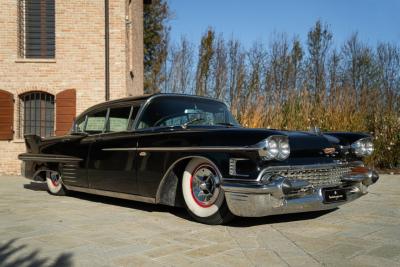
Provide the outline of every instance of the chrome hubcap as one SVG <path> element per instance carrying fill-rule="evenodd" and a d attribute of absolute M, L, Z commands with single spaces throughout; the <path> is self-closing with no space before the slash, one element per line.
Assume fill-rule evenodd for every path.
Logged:
<path fill-rule="evenodd" d="M 54 172 L 50 172 L 49 177 L 50 175 L 50 179 L 52 183 L 54 186 L 58 186 L 60 183 L 60 177 L 58 173 Z"/>
<path fill-rule="evenodd" d="M 218 196 L 219 192 L 219 188 L 217 182 L 219 180 L 216 172 L 212 166 L 204 164 L 195 169 L 194 173 L 193 173 L 191 181 L 191 185 L 192 195 L 197 204 L 203 207 L 208 207 L 212 205 L 216 200 Z"/>

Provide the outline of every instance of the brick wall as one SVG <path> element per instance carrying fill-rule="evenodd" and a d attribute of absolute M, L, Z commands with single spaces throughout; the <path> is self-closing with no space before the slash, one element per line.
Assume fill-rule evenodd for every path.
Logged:
<path fill-rule="evenodd" d="M 4 1 L 0 10 L 0 89 L 10 92 L 14 95 L 15 102 L 14 109 L 14 130 L 18 124 L 19 117 L 17 103 L 18 96 L 22 93 L 34 90 L 44 91 L 54 95 L 64 90 L 72 88 L 76 89 L 77 98 L 76 107 L 78 113 L 95 104 L 104 101 L 105 95 L 105 87 L 104 74 L 105 70 L 104 29 L 104 0 L 80 0 L 56 1 L 56 58 L 49 60 L 27 60 L 18 58 L 17 43 L 18 26 L 17 9 L 17 0 L 12 1 Z M 128 64 L 127 27 L 125 21 L 127 14 L 127 2 L 123 0 L 112 0 L 110 4 L 110 99 L 120 98 L 128 95 Z M 0 141 L 0 173 L 18 174 L 20 170 L 20 163 L 17 159 L 17 155 L 25 151 L 25 146 L 15 133 L 13 141 Z M 135 94 L 141 94 L 144 86 L 136 81 Z M 143 69 L 142 60 L 135 60 L 135 69 Z M 139 27 L 135 32 L 142 32 L 142 25 L 139 20 L 134 27 Z M 143 58 L 141 50 L 132 57 Z M 136 40 L 141 40 L 141 36 L 135 36 Z M 143 1 L 133 0 L 134 3 Z"/>

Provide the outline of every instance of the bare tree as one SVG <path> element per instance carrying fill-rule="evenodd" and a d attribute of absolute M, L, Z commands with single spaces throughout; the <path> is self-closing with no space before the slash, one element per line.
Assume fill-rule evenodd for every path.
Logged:
<path fill-rule="evenodd" d="M 228 74 L 229 96 L 229 101 L 231 108 L 232 113 L 240 120 L 240 101 L 246 82 L 246 65 L 245 63 L 246 55 L 241 46 L 238 40 L 230 39 L 228 42 Z"/>
<path fill-rule="evenodd" d="M 325 90 L 325 63 L 329 48 L 330 48 L 332 40 L 332 35 L 327 25 L 322 25 L 322 21 L 318 20 L 313 28 L 309 31 L 307 40 L 309 56 L 309 70 L 310 74 L 311 90 L 317 95 Z"/>
<path fill-rule="evenodd" d="M 188 41 L 186 37 L 181 37 L 180 44 L 171 46 L 169 56 L 170 54 L 170 61 L 168 75 L 168 86 L 167 90 L 171 92 L 178 93 L 193 93 L 193 45 Z"/>
<path fill-rule="evenodd" d="M 298 37 L 289 40 L 285 34 L 276 34 L 268 47 L 259 42 L 254 42 L 250 49 L 245 49 L 239 41 L 231 37 L 227 42 L 221 34 L 216 38 L 215 30 L 209 29 L 202 37 L 197 61 L 194 60 L 194 48 L 184 37 L 180 42 L 170 47 L 167 68 L 167 85 L 165 90 L 173 92 L 192 92 L 187 88 L 192 88 L 195 94 L 212 96 L 227 101 L 234 116 L 245 126 L 290 129 L 307 129 L 313 125 L 317 125 L 325 131 L 342 130 L 372 132 L 375 136 L 376 152 L 366 161 L 380 167 L 400 166 L 400 46 L 381 42 L 375 47 L 362 43 L 358 38 L 357 34 L 353 34 L 343 45 L 340 50 L 331 49 L 332 35 L 327 26 L 317 21 L 308 34 L 305 51 Z M 195 69 L 193 61 L 198 65 Z"/>
<path fill-rule="evenodd" d="M 225 42 L 223 36 L 220 34 L 216 41 L 214 57 L 212 61 L 212 65 L 214 84 L 213 97 L 220 99 L 224 99 L 226 94 L 227 86 L 227 52 Z"/>
<path fill-rule="evenodd" d="M 270 94 L 272 98 L 279 101 L 283 101 L 287 98 L 290 85 L 289 80 L 291 69 L 291 61 L 289 44 L 286 35 L 282 34 L 283 35 L 276 35 L 274 39 L 270 45 L 270 61 L 268 62 L 267 77 L 267 90 L 270 90 Z"/>
<path fill-rule="evenodd" d="M 302 81 L 302 62 L 304 54 L 303 49 L 299 40 L 298 37 L 295 37 L 292 44 L 291 55 L 291 59 L 292 69 L 290 85 L 292 90 L 298 90 Z"/>
<path fill-rule="evenodd" d="M 209 94 L 208 90 L 210 86 L 209 87 L 211 72 L 210 74 L 211 68 L 211 63 L 214 53 L 214 45 L 215 33 L 213 29 L 209 28 L 202 38 L 199 50 L 199 56 L 196 77 L 196 95 L 207 95 Z"/>

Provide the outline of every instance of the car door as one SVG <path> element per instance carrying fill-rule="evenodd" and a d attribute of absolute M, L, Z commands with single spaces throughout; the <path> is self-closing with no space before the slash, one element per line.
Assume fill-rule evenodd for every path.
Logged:
<path fill-rule="evenodd" d="M 128 131 L 139 109 L 139 104 L 119 105 L 109 107 L 105 120 L 104 129 L 102 133 L 97 135 L 90 148 L 88 169 L 88 173 L 90 188 L 94 189 L 125 193 L 138 194 L 136 177 L 137 169 L 136 171 L 137 143 L 137 138 L 134 132 Z"/>
<path fill-rule="evenodd" d="M 79 178 L 80 176 L 79 183 L 73 185 L 84 187 L 90 187 L 90 183 L 88 177 L 88 169 L 90 161 L 89 162 L 90 158 L 89 158 L 91 146 L 97 141 L 99 136 L 103 133 L 104 129 L 105 121 L 107 114 L 108 110 L 107 108 L 103 108 L 90 112 L 82 117 L 76 122 L 77 132 L 81 132 L 86 136 L 81 139 L 78 146 L 70 146 L 69 149 L 71 150 L 75 150 L 82 155 L 81 159 L 85 159 L 80 164 L 82 165 L 80 169 Z"/>

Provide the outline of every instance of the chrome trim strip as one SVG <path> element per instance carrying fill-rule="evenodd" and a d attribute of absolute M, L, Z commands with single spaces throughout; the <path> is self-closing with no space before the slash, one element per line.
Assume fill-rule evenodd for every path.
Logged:
<path fill-rule="evenodd" d="M 238 178 L 224 177 L 223 180 L 226 181 L 236 181 L 248 183 L 253 183 L 258 181 L 255 179 L 248 178 L 249 176 L 244 177 L 244 175 L 243 178 Z M 243 176 L 235 176 L 237 177 L 241 177 Z"/>
<path fill-rule="evenodd" d="M 124 148 L 105 148 L 101 150 L 106 151 L 153 151 L 157 152 L 170 151 L 183 151 L 187 152 L 200 151 L 257 151 L 258 149 L 259 148 L 249 147 L 238 147 L 218 146 L 200 146 L 196 147 L 154 147 Z"/>
<path fill-rule="evenodd" d="M 73 183 L 77 183 L 78 181 L 73 180 L 76 178 L 71 178 L 63 177 L 64 182 Z M 63 182 L 64 186 L 65 186 L 65 185 Z"/>
<path fill-rule="evenodd" d="M 244 151 L 257 151 L 258 149 L 259 148 L 244 147 L 240 147 L 214 146 L 200 146 L 196 147 L 142 147 L 138 148 L 138 150 L 143 151 L 235 151 L 239 150 Z"/>
<path fill-rule="evenodd" d="M 230 158 L 229 161 L 229 175 L 233 176 L 242 177 L 248 177 L 251 175 L 245 174 L 238 174 L 237 171 L 237 163 L 238 161 L 242 161 L 251 160 L 247 158 Z"/>
<path fill-rule="evenodd" d="M 84 159 L 73 157 L 60 155 L 44 154 L 32 154 L 27 153 L 23 154 L 20 154 L 17 158 L 23 161 L 29 161 L 48 162 L 56 162 L 69 163 L 82 161 Z"/>
<path fill-rule="evenodd" d="M 269 171 L 280 170 L 287 170 L 285 169 L 294 170 L 303 170 L 318 169 L 322 168 L 339 167 L 343 166 L 344 167 L 348 166 L 349 167 L 353 167 L 360 166 L 364 163 L 356 161 L 358 162 L 345 163 L 343 164 L 334 163 L 322 164 L 301 165 L 296 165 L 276 166 L 270 166 L 262 170 L 255 181 L 260 181 L 263 175 L 264 174 Z M 250 180 L 253 181 L 255 180 Z"/>
<path fill-rule="evenodd" d="M 115 192 L 97 189 L 87 188 L 75 186 L 67 185 L 63 184 L 68 190 L 82 192 L 92 194 L 105 196 L 118 198 L 130 200 L 143 202 L 155 204 L 156 203 L 154 198 L 147 197 L 136 195 L 124 193 Z"/>
<path fill-rule="evenodd" d="M 103 148 L 102 151 L 137 151 L 137 148 Z"/>

